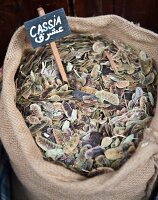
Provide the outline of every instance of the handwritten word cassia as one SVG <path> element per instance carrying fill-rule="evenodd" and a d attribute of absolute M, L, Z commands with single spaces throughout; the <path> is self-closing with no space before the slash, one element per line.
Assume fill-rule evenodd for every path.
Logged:
<path fill-rule="evenodd" d="M 24 24 L 30 40 L 34 49 L 40 46 L 43 46 L 51 42 L 66 36 L 70 34 L 71 32 L 65 13 L 63 8 L 62 8 L 49 13 L 48 13 L 43 16 L 38 17 L 25 22 Z"/>
<path fill-rule="evenodd" d="M 60 26 L 59 25 L 63 24 L 61 23 L 61 19 L 60 16 L 56 17 L 54 14 L 54 18 L 49 20 L 50 21 L 46 21 L 41 24 L 39 24 L 35 26 L 35 25 L 31 27 L 30 32 L 30 36 L 33 38 L 35 38 L 35 42 L 40 43 L 41 43 L 45 40 L 46 41 L 48 41 L 52 35 L 59 33 L 64 31 L 62 26 Z M 56 28 L 54 27 L 59 26 L 58 28 L 57 30 Z M 45 38 L 45 32 L 47 32 L 46 36 Z M 48 32 L 46 31 L 50 30 L 52 31 Z"/>

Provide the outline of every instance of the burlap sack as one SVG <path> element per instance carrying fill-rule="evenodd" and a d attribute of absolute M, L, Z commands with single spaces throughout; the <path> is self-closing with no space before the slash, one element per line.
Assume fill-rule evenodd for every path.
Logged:
<path fill-rule="evenodd" d="M 158 174 L 158 127 L 157 123 L 158 117 L 158 106 L 153 120 L 149 129 L 146 130 L 144 134 L 144 139 L 140 144 L 136 152 L 127 163 L 122 166 L 120 170 L 111 173 L 107 173 L 89 179 L 79 175 L 61 166 L 56 165 L 43 160 L 42 156 L 32 137 L 30 132 L 26 125 L 22 116 L 16 107 L 15 103 L 16 89 L 15 91 L 14 77 L 21 58 L 23 51 L 29 44 L 24 27 L 20 27 L 15 33 L 10 43 L 4 63 L 4 71 L 3 86 L 0 104 L 0 136 L 4 146 L 9 156 L 13 168 L 17 176 L 24 186 L 26 193 L 30 200 L 132 200 L 149 199 L 150 195 Z M 72 31 L 81 33 L 86 32 L 100 33 L 104 35 L 109 39 L 120 40 L 145 50 L 149 55 L 153 57 L 158 67 L 158 35 L 154 33 L 136 26 L 133 24 L 119 17 L 112 15 L 104 16 L 90 18 L 68 18 Z"/>

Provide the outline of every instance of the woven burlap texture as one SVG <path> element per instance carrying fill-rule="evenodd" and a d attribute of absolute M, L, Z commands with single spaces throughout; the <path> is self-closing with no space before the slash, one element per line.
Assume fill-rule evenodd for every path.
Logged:
<path fill-rule="evenodd" d="M 22 25 L 15 33 L 12 38 L 8 48 L 4 63 L 4 69 L 3 86 L 0 103 L 0 136 L 3 144 L 9 156 L 13 168 L 18 178 L 24 186 L 25 192 L 30 200 L 128 200 L 132 200 L 149 199 L 150 195 L 158 174 L 157 170 L 158 158 L 158 128 L 157 124 L 158 116 L 158 106 L 153 120 L 149 129 L 144 132 L 144 139 L 140 144 L 136 152 L 118 171 L 105 174 L 91 178 L 87 178 L 79 175 L 61 166 L 56 165 L 43 160 L 42 155 L 35 143 L 28 128 L 27 127 L 21 114 L 16 107 L 15 101 L 16 93 L 14 81 L 14 77 L 22 56 L 23 50 L 30 45 L 27 38 L 27 33 Z M 131 44 L 144 50 L 154 59 L 158 67 L 158 35 L 137 26 L 120 17 L 113 15 L 108 15 L 106 16 L 102 16 L 90 18 L 79 18 L 67 17 L 72 31 L 80 33 L 100 33 L 110 40 L 119 40 Z"/>

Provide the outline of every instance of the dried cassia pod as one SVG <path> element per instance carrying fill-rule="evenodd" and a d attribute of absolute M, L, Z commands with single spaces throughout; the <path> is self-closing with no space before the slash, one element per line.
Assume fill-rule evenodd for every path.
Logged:
<path fill-rule="evenodd" d="M 69 142 L 66 144 L 65 145 L 64 149 L 64 153 L 69 155 L 70 154 L 73 152 L 79 143 L 79 136 L 76 132 L 71 138 Z"/>
<path fill-rule="evenodd" d="M 38 134 L 35 138 L 35 140 L 37 144 L 42 150 L 46 151 L 50 149 L 61 148 L 63 147 L 59 145 L 57 145 L 57 144 L 52 142 L 45 138 L 41 136 L 38 136 Z"/>
<path fill-rule="evenodd" d="M 95 95 L 99 100 L 102 104 L 105 100 L 106 101 L 114 105 L 119 105 L 119 99 L 117 94 L 113 94 L 110 92 L 106 92 L 108 91 L 100 90 L 102 91 L 97 91 L 95 94 Z"/>

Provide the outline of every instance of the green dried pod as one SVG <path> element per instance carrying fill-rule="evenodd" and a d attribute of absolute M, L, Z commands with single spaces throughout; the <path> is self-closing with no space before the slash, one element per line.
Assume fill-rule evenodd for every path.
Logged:
<path fill-rule="evenodd" d="M 104 147 L 108 147 L 112 142 L 112 138 L 110 137 L 104 137 L 101 142 L 101 146 Z"/>
<path fill-rule="evenodd" d="M 46 158 L 51 158 L 55 161 L 62 157 L 64 154 L 63 149 L 56 148 L 54 149 L 50 149 L 46 150 L 45 154 Z"/>
<path fill-rule="evenodd" d="M 131 142 L 134 138 L 134 134 L 129 134 L 131 135 L 127 136 L 123 142 L 123 143 L 127 143 Z"/>

